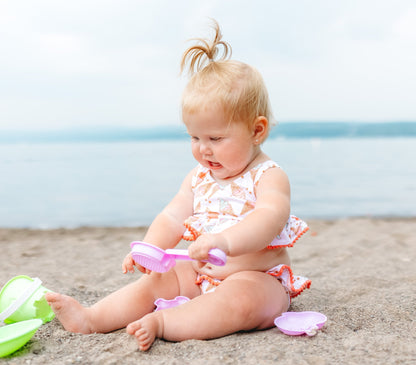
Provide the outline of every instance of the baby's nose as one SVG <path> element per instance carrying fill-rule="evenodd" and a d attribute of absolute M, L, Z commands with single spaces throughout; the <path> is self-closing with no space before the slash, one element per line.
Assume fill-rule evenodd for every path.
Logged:
<path fill-rule="evenodd" d="M 206 144 L 205 143 L 201 143 L 200 148 L 200 153 L 203 155 L 207 155 L 211 154 L 211 150 L 209 146 Z"/>

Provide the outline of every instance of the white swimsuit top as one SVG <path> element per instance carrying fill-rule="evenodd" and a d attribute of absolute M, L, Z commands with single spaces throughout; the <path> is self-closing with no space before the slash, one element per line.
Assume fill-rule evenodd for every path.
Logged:
<path fill-rule="evenodd" d="M 184 223 L 186 230 L 183 236 L 185 240 L 193 241 L 200 235 L 204 233 L 218 233 L 228 228 L 241 221 L 255 209 L 256 199 L 255 189 L 263 173 L 270 168 L 280 168 L 275 162 L 268 160 L 258 165 L 230 183 L 223 186 L 214 180 L 209 169 L 199 164 L 195 175 L 192 177 L 192 189 L 194 194 L 193 215 L 186 219 Z M 308 230 L 306 223 L 291 214 L 283 230 L 270 244 L 267 248 L 287 247 L 291 247 L 298 238 Z"/>

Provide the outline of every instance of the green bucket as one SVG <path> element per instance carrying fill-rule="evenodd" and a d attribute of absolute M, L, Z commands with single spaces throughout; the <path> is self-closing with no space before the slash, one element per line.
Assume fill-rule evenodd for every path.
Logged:
<path fill-rule="evenodd" d="M 42 324 L 42 320 L 38 319 L 30 319 L 32 320 L 23 321 L 5 326 L 0 327 L 0 357 L 4 357 L 9 355 L 16 351 L 26 344 L 30 340 L 37 330 Z"/>
<path fill-rule="evenodd" d="M 37 278 L 34 279 L 24 275 L 20 275 L 13 278 L 4 285 L 0 292 L 0 323 L 3 322 L 7 324 L 32 319 L 41 319 L 45 323 L 51 321 L 55 315 L 45 299 L 44 294 L 51 291 L 41 285 L 41 280 Z"/>

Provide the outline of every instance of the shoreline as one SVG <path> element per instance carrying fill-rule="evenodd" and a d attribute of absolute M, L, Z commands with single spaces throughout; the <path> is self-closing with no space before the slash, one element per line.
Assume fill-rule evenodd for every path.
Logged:
<path fill-rule="evenodd" d="M 311 229 L 289 250 L 295 274 L 310 277 L 313 286 L 291 302 L 291 311 L 318 311 L 329 317 L 326 324 L 315 337 L 299 336 L 286 336 L 277 329 L 239 333 L 208 341 L 187 340 L 176 344 L 157 339 L 149 351 L 144 353 L 137 350 L 135 340 L 122 329 L 108 334 L 79 335 L 66 332 L 56 319 L 42 326 L 29 343 L 13 355 L 1 359 L 6 364 L 80 363 L 84 364 L 147 363 L 159 365 L 181 362 L 185 364 L 330 364 L 334 363 L 351 364 L 410 363 L 416 361 L 415 342 L 416 292 L 412 289 L 416 284 L 416 241 L 415 237 L 416 217 L 355 217 L 334 219 L 306 219 Z M 14 276 L 23 275 L 40 278 L 46 288 L 76 297 L 83 305 L 90 305 L 111 292 L 138 278 L 139 274 L 121 274 L 121 262 L 129 248 L 129 242 L 143 238 L 146 227 L 80 227 L 76 228 L 35 229 L 31 228 L 0 228 L 0 244 L 3 259 L 0 268 L 0 287 Z"/>
<path fill-rule="evenodd" d="M 61 230 L 72 231 L 86 229 L 127 229 L 147 230 L 148 225 L 144 224 L 134 225 L 120 225 L 98 224 L 89 225 L 87 224 L 79 224 L 81 225 L 67 226 L 56 226 L 46 227 L 38 226 L 40 227 L 32 226 L 0 226 L 0 231 L 8 230 L 13 231 L 23 230 L 26 231 L 50 231 Z M 309 226 L 309 222 L 332 222 L 348 220 L 374 220 L 385 221 L 416 220 L 416 215 L 362 215 L 363 216 L 316 217 L 310 217 L 310 218 L 302 216 L 302 220 L 306 221 Z"/>

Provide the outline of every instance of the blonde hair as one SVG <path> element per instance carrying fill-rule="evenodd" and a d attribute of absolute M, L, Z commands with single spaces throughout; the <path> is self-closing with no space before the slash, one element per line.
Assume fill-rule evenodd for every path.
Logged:
<path fill-rule="evenodd" d="M 210 41 L 203 39 L 195 39 L 198 43 L 190 47 L 184 52 L 181 63 L 181 72 L 187 69 L 191 77 L 182 95 L 182 113 L 192 113 L 214 105 L 220 105 L 230 122 L 242 121 L 250 126 L 258 116 L 264 116 L 271 122 L 272 116 L 268 93 L 261 74 L 255 68 L 242 62 L 228 59 L 232 54 L 231 46 L 226 42 L 222 40 L 222 34 L 218 23 L 214 20 L 213 27 L 215 34 L 214 38 Z M 221 47 L 223 51 L 219 58 Z"/>

